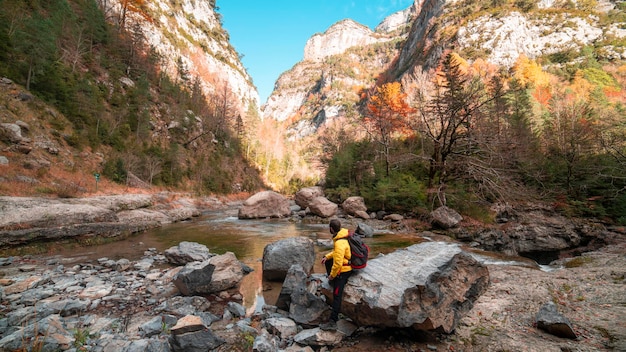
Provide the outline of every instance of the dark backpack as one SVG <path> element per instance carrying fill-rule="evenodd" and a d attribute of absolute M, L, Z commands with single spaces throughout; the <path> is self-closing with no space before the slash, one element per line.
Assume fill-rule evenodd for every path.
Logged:
<path fill-rule="evenodd" d="M 351 254 L 350 264 L 353 269 L 362 269 L 366 267 L 369 253 L 369 246 L 362 240 L 361 236 L 357 235 L 352 231 L 350 231 L 349 236 L 345 238 L 348 242 L 350 246 Z"/>

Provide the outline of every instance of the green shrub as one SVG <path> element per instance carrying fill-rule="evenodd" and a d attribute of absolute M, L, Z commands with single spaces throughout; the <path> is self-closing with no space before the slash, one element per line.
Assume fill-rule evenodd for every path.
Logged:
<path fill-rule="evenodd" d="M 612 86 L 619 87 L 619 85 L 613 76 L 606 72 L 601 69 L 595 68 L 587 68 L 583 70 L 583 74 L 585 78 L 592 83 L 598 85 L 602 87 L 608 86 Z"/>
<path fill-rule="evenodd" d="M 336 203 L 342 203 L 346 199 L 351 196 L 357 194 L 357 191 L 348 187 L 338 187 L 329 189 L 325 189 L 325 196 L 330 200 Z"/>
<path fill-rule="evenodd" d="M 127 171 L 125 168 L 123 160 L 120 158 L 112 158 L 114 159 L 109 159 L 104 163 L 102 174 L 113 181 L 121 184 L 126 182 L 127 176 Z"/>
<path fill-rule="evenodd" d="M 622 192 L 622 194 L 614 198 L 609 200 L 606 205 L 607 215 L 615 219 L 619 225 L 626 225 L 626 194 Z"/>
<path fill-rule="evenodd" d="M 387 178 L 378 180 L 373 187 L 362 191 L 362 194 L 368 207 L 377 210 L 414 212 L 421 207 L 425 207 L 427 198 L 425 185 L 410 174 L 402 173 L 393 173 Z"/>

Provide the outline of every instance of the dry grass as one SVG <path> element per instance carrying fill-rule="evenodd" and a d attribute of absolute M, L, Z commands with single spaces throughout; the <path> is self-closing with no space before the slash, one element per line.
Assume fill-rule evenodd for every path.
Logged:
<path fill-rule="evenodd" d="M 155 186 L 150 190 L 133 188 L 118 184 L 101 177 L 96 188 L 96 180 L 91 171 L 87 172 L 82 170 L 70 170 L 54 165 L 32 169 L 24 168 L 17 162 L 13 162 L 8 165 L 0 165 L 0 176 L 4 179 L 0 184 L 0 196 L 36 196 L 57 198 L 69 198 L 99 195 L 131 193 L 155 193 L 164 190 Z M 14 160 L 8 155 L 9 160 Z"/>

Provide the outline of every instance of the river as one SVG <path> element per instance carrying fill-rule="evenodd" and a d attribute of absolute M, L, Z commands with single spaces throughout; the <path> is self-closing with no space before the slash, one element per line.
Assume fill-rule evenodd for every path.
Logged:
<path fill-rule="evenodd" d="M 243 278 L 240 289 L 243 298 L 243 304 L 249 312 L 261 309 L 264 303 L 274 304 L 280 292 L 280 283 L 268 282 L 262 279 L 262 259 L 265 246 L 281 239 L 297 236 L 304 236 L 315 240 L 331 239 L 327 223 L 313 224 L 291 221 L 287 219 L 271 219 L 241 220 L 237 218 L 237 209 L 205 212 L 201 217 L 188 221 L 165 225 L 112 243 L 82 247 L 58 247 L 50 250 L 49 255 L 62 257 L 65 264 L 96 262 L 99 258 L 139 260 L 147 249 L 154 248 L 161 252 L 183 241 L 197 242 L 206 245 L 211 253 L 220 254 L 232 251 L 240 261 L 255 270 Z M 372 238 L 366 238 L 365 242 L 370 246 L 370 258 L 424 241 L 441 240 L 420 236 L 416 233 L 396 234 L 389 232 L 376 235 Z M 492 264 L 500 261 L 507 264 L 518 262 L 524 265 L 533 265 L 522 258 L 505 258 L 500 255 L 468 249 L 477 259 Z M 323 273 L 324 269 L 319 260 L 323 254 L 331 250 L 318 245 L 316 249 L 316 262 L 313 273 Z"/>

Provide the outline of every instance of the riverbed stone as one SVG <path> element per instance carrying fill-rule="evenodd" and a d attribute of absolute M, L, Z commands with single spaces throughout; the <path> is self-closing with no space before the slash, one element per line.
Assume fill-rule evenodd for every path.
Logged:
<path fill-rule="evenodd" d="M 305 209 L 309 207 L 311 201 L 315 198 L 320 196 L 324 196 L 324 192 L 322 187 L 316 186 L 306 187 L 301 189 L 295 194 L 294 198 L 295 202 L 300 208 Z"/>
<path fill-rule="evenodd" d="M 303 330 L 294 336 L 294 341 L 301 345 L 316 346 L 331 346 L 335 345 L 339 343 L 343 340 L 344 334 L 337 330 L 333 331 L 326 331 L 319 328 L 312 328 Z"/>
<path fill-rule="evenodd" d="M 195 261 L 204 261 L 214 256 L 205 245 L 199 243 L 186 241 L 182 241 L 177 245 L 170 248 L 164 251 L 164 255 L 171 264 L 178 265 L 183 265 Z"/>
<path fill-rule="evenodd" d="M 171 334 L 169 338 L 170 345 L 173 352 L 204 352 L 212 350 L 222 345 L 225 341 L 221 338 L 215 335 L 209 328 L 204 325 L 199 317 L 193 316 L 187 316 L 180 319 L 176 325 L 171 330 Z"/>
<path fill-rule="evenodd" d="M 315 260 L 315 248 L 314 243 L 311 239 L 304 237 L 292 237 L 267 244 L 264 249 L 262 261 L 263 277 L 272 281 L 280 281 L 284 280 L 290 267 L 295 264 L 300 264 L 307 274 L 311 274 Z"/>
<path fill-rule="evenodd" d="M 347 198 L 342 202 L 341 206 L 344 212 L 349 215 L 356 216 L 360 211 L 366 214 L 367 208 L 365 204 L 364 198 L 359 196 L 352 196 Z"/>
<path fill-rule="evenodd" d="M 92 299 L 90 300 L 101 298 L 109 295 L 113 290 L 113 284 L 103 284 L 101 285 L 97 285 L 88 287 L 81 291 L 78 295 L 79 298 Z"/>
<path fill-rule="evenodd" d="M 291 294 L 296 291 L 300 288 L 305 288 L 308 275 L 304 270 L 300 264 L 293 264 L 289 269 L 284 280 L 278 297 L 276 302 L 274 303 L 276 307 L 283 310 L 288 311 L 291 303 Z"/>
<path fill-rule="evenodd" d="M 309 204 L 309 209 L 312 214 L 325 218 L 331 217 L 337 214 L 338 209 L 338 205 L 332 202 L 326 198 L 322 196 L 313 198 Z"/>
<path fill-rule="evenodd" d="M 364 223 L 358 223 L 355 233 L 364 237 L 370 238 L 374 236 L 374 229 L 370 226 Z"/>
<path fill-rule="evenodd" d="M 287 198 L 273 191 L 263 191 L 257 193 L 244 201 L 238 212 L 238 217 L 242 219 L 269 218 L 279 218 L 288 217 L 291 213 L 289 202 Z"/>
<path fill-rule="evenodd" d="M 318 325 L 328 320 L 331 312 L 327 301 L 321 296 L 317 294 L 321 289 L 321 279 L 311 279 L 307 278 L 305 282 L 300 282 L 292 289 L 291 300 L 289 307 L 289 317 L 299 324 L 303 324 L 307 326 L 311 326 Z"/>
<path fill-rule="evenodd" d="M 297 324 L 291 319 L 283 317 L 273 317 L 265 320 L 264 325 L 271 334 L 278 336 L 283 339 L 289 338 L 297 334 L 298 330 Z"/>
<path fill-rule="evenodd" d="M 229 289 L 238 285 L 245 274 L 240 264 L 233 252 L 228 252 L 224 254 L 215 256 L 203 262 L 193 262 L 186 264 L 184 268 L 179 272 L 174 280 L 176 287 L 185 295 L 192 295 L 213 293 Z"/>
<path fill-rule="evenodd" d="M 262 333 L 256 336 L 253 343 L 252 350 L 259 352 L 272 352 L 279 351 L 279 339 L 275 336 L 270 334 L 266 331 L 262 331 Z"/>
<path fill-rule="evenodd" d="M 569 320 L 559 312 L 554 302 L 550 301 L 542 306 L 537 314 L 536 313 L 535 321 L 538 328 L 544 330 L 549 333 L 556 336 L 572 339 L 576 339 L 577 337 Z"/>
<path fill-rule="evenodd" d="M 459 213 L 452 209 L 445 206 L 441 206 L 431 212 L 432 221 L 432 225 L 443 229 L 448 229 L 452 228 L 457 227 L 459 223 L 464 219 Z"/>

